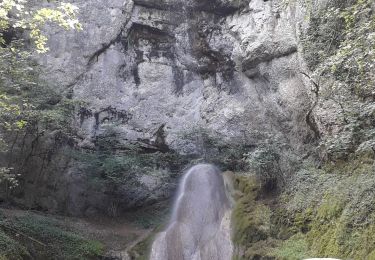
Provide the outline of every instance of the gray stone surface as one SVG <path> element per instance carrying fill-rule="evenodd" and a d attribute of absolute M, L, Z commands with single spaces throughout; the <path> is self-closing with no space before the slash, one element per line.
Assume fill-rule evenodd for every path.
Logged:
<path fill-rule="evenodd" d="M 182 145 L 178 134 L 192 130 L 192 125 L 201 126 L 229 139 L 238 138 L 245 142 L 254 142 L 251 138 L 252 133 L 258 131 L 281 131 L 302 142 L 308 132 L 302 123 L 293 119 L 302 119 L 307 112 L 310 101 L 303 83 L 303 76 L 298 73 L 300 67 L 294 23 L 290 13 L 270 1 L 253 1 L 239 11 L 215 14 L 224 5 L 235 9 L 240 1 L 218 1 L 213 4 L 202 2 L 146 1 L 112 1 L 108 3 L 97 1 L 75 2 L 81 9 L 81 20 L 84 26 L 84 32 L 69 33 L 57 32 L 50 43 L 51 52 L 41 60 L 49 69 L 48 77 L 52 77 L 63 88 L 73 88 L 75 98 L 86 102 L 93 115 L 110 107 L 131 114 L 131 119 L 123 124 L 115 124 L 110 120 L 97 123 L 92 116 L 84 120 L 79 127 L 84 141 L 82 145 L 88 146 L 93 137 L 104 132 L 110 124 L 129 140 L 150 139 L 161 125 L 165 125 L 167 145 L 176 150 L 191 150 Z M 185 8 L 171 9 L 174 4 Z"/>
<path fill-rule="evenodd" d="M 80 9 L 80 17 L 84 32 L 65 32 L 47 27 L 47 32 L 52 36 L 49 45 L 51 51 L 45 56 L 37 58 L 45 68 L 47 78 L 58 87 L 67 92 L 72 91 L 74 99 L 85 102 L 83 108 L 87 113 L 78 115 L 75 122 L 79 135 L 77 145 L 83 149 L 96 149 L 95 139 L 111 131 L 117 134 L 119 142 L 125 146 L 137 143 L 150 146 L 157 150 L 167 148 L 182 154 L 196 154 L 201 152 L 196 143 L 181 137 L 204 128 L 217 138 L 227 143 L 253 146 L 264 141 L 258 136 L 277 135 L 300 154 L 304 154 L 309 148 L 307 144 L 313 141 L 314 134 L 307 121 L 307 115 L 312 105 L 311 84 L 301 73 L 305 66 L 300 54 L 298 31 L 299 25 L 304 23 L 304 7 L 284 8 L 279 1 L 265 1 L 261 0 L 245 1 L 218 0 L 212 1 L 150 0 L 117 0 L 111 1 L 89 0 L 72 0 Z M 167 191 L 157 192 L 161 180 L 173 184 L 162 177 L 147 177 L 140 175 L 141 187 L 134 190 L 129 185 L 124 187 L 122 203 L 130 206 L 149 201 L 150 196 L 156 199 Z M 59 173 L 67 180 L 71 198 L 66 199 L 74 205 L 70 212 L 78 213 L 95 202 L 103 191 L 92 191 L 86 194 L 87 199 L 82 200 L 78 195 L 86 189 L 84 179 L 78 181 L 76 166 L 71 164 L 70 172 Z M 160 142 L 160 128 L 164 136 Z"/>

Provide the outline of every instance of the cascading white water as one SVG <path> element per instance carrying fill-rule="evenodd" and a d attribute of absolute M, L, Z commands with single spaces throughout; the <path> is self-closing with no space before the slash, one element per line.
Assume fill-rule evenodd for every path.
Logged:
<path fill-rule="evenodd" d="M 230 203 L 226 193 L 223 177 L 218 169 L 211 165 L 205 164 L 201 164 L 190 169 L 181 181 L 171 220 L 169 225 L 165 231 L 159 234 L 153 244 L 150 259 L 153 260 L 231 260 L 233 249 L 230 232 Z"/>

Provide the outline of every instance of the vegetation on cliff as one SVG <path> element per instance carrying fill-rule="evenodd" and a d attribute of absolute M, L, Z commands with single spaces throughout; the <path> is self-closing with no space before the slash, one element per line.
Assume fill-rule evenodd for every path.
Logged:
<path fill-rule="evenodd" d="M 340 111 L 332 120 L 332 126 L 319 125 L 323 134 L 320 140 L 315 159 L 301 161 L 292 176 L 286 179 L 286 183 L 276 196 L 269 196 L 268 191 L 263 189 L 260 180 L 255 176 L 268 175 L 271 171 L 260 167 L 237 178 L 236 182 L 239 195 L 233 215 L 235 233 L 234 238 L 237 250 L 235 259 L 301 259 L 309 257 L 334 257 L 344 259 L 375 259 L 375 242 L 372 235 L 374 228 L 374 183 L 373 179 L 375 155 L 374 151 L 374 98 L 375 80 L 374 76 L 375 40 L 375 9 L 374 2 L 370 0 L 349 0 L 345 1 L 329 1 L 326 5 L 318 4 L 314 1 L 301 1 L 297 3 L 307 10 L 308 27 L 302 30 L 301 37 L 303 55 L 311 74 L 308 78 L 312 83 L 316 104 L 314 108 L 319 113 L 325 109 L 328 101 L 338 105 Z M 296 5 L 297 1 L 284 1 L 288 5 Z"/>
<path fill-rule="evenodd" d="M 333 77 L 336 82 L 331 87 L 331 91 L 338 96 L 345 88 L 351 93 L 359 96 L 364 99 L 373 98 L 375 85 L 374 70 L 375 69 L 373 61 L 375 57 L 375 30 L 374 3 L 370 0 L 347 0 L 343 1 L 329 1 L 326 7 L 317 10 L 311 9 L 309 16 L 309 26 L 307 31 L 303 38 L 305 58 L 310 70 L 315 71 L 317 76 L 322 77 Z M 341 93 L 341 98 L 345 97 Z"/>
<path fill-rule="evenodd" d="M 43 135 L 46 128 L 50 131 L 69 127 L 70 123 L 67 119 L 70 115 L 71 104 L 68 99 L 64 99 L 52 86 L 48 86 L 39 80 L 38 69 L 31 59 L 33 51 L 44 53 L 48 51 L 47 42 L 48 38 L 42 33 L 42 27 L 47 23 L 53 22 L 67 30 L 72 29 L 81 30 L 81 26 L 77 18 L 77 8 L 70 4 L 62 3 L 56 9 L 44 8 L 33 10 L 28 2 L 24 0 L 5 0 L 0 3 L 0 55 L 1 59 L 0 68 L 0 153 L 8 159 L 0 162 L 0 183 L 6 186 L 7 190 L 16 186 L 19 173 L 12 168 L 12 158 L 17 142 L 24 143 L 20 149 L 24 151 L 25 140 L 28 135 L 36 140 Z M 23 32 L 28 32 L 30 38 L 34 45 L 33 49 L 27 49 L 24 45 L 24 40 L 22 36 Z"/>
<path fill-rule="evenodd" d="M 344 1 L 330 1 L 325 5 L 318 5 L 311 1 L 308 15 L 309 19 L 309 24 L 306 30 L 301 33 L 301 40 L 303 48 L 302 53 L 311 73 L 310 79 L 313 83 L 316 102 L 315 110 L 322 111 L 329 106 L 334 107 L 337 113 L 331 120 L 331 125 L 320 126 L 322 132 L 332 132 L 323 135 L 320 144 L 321 159 L 331 161 L 344 160 L 362 144 L 367 143 L 367 149 L 371 149 L 371 145 L 375 137 L 373 129 L 374 119 L 374 108 L 375 80 L 374 75 L 375 67 L 374 63 L 375 55 L 375 27 L 374 2 L 370 0 L 346 0 Z"/>
<path fill-rule="evenodd" d="M 275 259 L 296 260 L 311 257 L 334 257 L 344 259 L 374 259 L 375 243 L 372 235 L 374 219 L 373 209 L 375 204 L 374 195 L 375 181 L 368 176 L 374 171 L 368 166 L 373 164 L 373 160 L 370 164 L 362 164 L 358 172 L 346 170 L 333 173 L 326 169 L 304 166 L 298 171 L 282 193 L 278 196 L 272 196 L 263 190 L 255 175 L 245 174 L 236 178 L 236 187 L 239 193 L 233 214 L 234 236 L 234 242 L 236 246 L 235 259 Z M 347 162 L 344 166 L 350 166 L 352 162 Z"/>

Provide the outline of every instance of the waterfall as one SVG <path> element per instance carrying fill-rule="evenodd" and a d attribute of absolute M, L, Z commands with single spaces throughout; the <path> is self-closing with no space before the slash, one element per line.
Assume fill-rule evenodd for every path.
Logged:
<path fill-rule="evenodd" d="M 193 167 L 185 174 L 180 184 L 170 223 L 165 231 L 158 234 L 152 246 L 151 255 L 150 260 L 229 260 L 232 258 L 233 246 L 231 241 L 230 228 L 230 203 L 226 193 L 223 177 L 218 169 L 212 165 L 202 164 Z"/>

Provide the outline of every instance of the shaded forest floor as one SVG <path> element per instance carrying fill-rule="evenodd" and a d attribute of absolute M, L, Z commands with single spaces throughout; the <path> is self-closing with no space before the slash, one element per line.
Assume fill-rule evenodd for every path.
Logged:
<path fill-rule="evenodd" d="M 101 216 L 87 218 L 81 218 L 52 215 L 40 212 L 32 211 L 27 211 L 14 208 L 0 208 L 0 260 L 27 259 L 129 259 L 146 257 L 153 232 L 165 217 L 154 213 L 154 209 L 150 208 L 137 210 L 119 217 L 113 218 Z M 160 214 L 166 214 L 166 209 Z"/>

